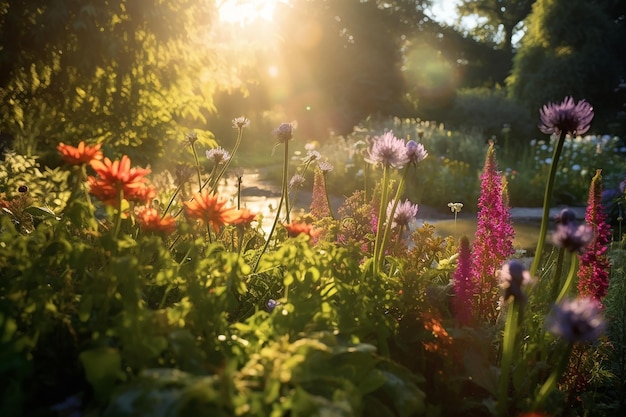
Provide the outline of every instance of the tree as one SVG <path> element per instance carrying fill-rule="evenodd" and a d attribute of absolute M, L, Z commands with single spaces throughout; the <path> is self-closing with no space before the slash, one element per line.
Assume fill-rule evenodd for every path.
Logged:
<path fill-rule="evenodd" d="M 511 56 L 513 51 L 512 38 L 520 24 L 529 14 L 535 0 L 462 0 L 457 9 L 461 16 L 469 15 L 473 14 L 484 19 L 484 23 L 480 24 L 474 31 L 474 35 L 481 33 L 483 39 L 485 33 L 492 41 L 496 38 L 502 38 L 497 43 L 501 49 Z"/>
<path fill-rule="evenodd" d="M 528 30 L 514 59 L 513 70 L 507 81 L 510 95 L 521 102 L 536 114 L 541 106 L 550 101 L 557 102 L 567 95 L 578 99 L 586 98 L 594 107 L 596 113 L 595 126 L 613 120 L 618 109 L 623 105 L 615 91 L 625 73 L 624 60 L 617 51 L 623 50 L 625 20 L 610 16 L 605 6 L 612 1 L 590 2 L 582 0 L 537 0 L 527 21 Z"/>
<path fill-rule="evenodd" d="M 111 145 L 144 163 L 164 153 L 165 149 L 170 153 L 182 148 L 169 142 L 182 139 L 183 132 L 193 127 L 203 127 L 204 113 L 214 110 L 211 98 L 219 85 L 231 83 L 226 57 L 218 56 L 211 26 L 215 12 L 214 2 L 190 0 L 113 0 L 105 2 L 82 0 L 0 0 L 0 129 L 14 138 L 16 147 L 32 152 L 36 146 L 50 148 L 58 141 L 72 142 L 84 139 Z"/>

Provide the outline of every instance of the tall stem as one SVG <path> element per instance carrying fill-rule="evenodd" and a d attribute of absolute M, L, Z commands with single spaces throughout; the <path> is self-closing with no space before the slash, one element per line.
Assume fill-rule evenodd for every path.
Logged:
<path fill-rule="evenodd" d="M 261 252 L 256 259 L 252 272 L 254 273 L 256 272 L 261 258 L 266 251 L 269 245 L 269 243 L 277 225 L 280 216 L 281 208 L 286 197 L 285 192 L 287 188 L 287 182 L 288 160 L 289 155 L 288 152 L 288 141 L 284 142 L 285 147 L 284 158 L 282 184 L 282 191 L 281 196 L 277 208 L 277 212 L 273 222 L 272 227 L 267 237 Z M 289 222 L 288 218 L 289 214 L 288 203 L 287 205 L 287 222 Z"/>
<path fill-rule="evenodd" d="M 399 203 L 400 197 L 403 191 L 406 178 L 408 170 L 410 166 L 408 163 L 403 170 L 402 176 L 398 185 L 394 199 L 394 204 L 388 219 L 386 223 L 381 244 L 379 248 L 378 260 L 381 267 L 384 257 L 384 250 L 395 214 L 395 212 Z M 384 213 L 387 218 L 386 211 L 386 203 Z"/>
<path fill-rule="evenodd" d="M 549 215 L 552 194 L 560 155 L 563 147 L 564 141 L 566 136 L 566 132 L 561 132 L 554 150 L 548 180 L 545 191 L 544 198 L 542 216 L 542 220 L 538 240 L 532 265 L 530 270 L 531 276 L 535 276 L 537 272 L 541 259 L 544 245 L 547 233 L 548 224 L 550 220 Z"/>
<path fill-rule="evenodd" d="M 374 270 L 374 275 L 378 275 L 380 269 L 379 256 L 383 229 L 382 229 L 385 218 L 385 209 L 387 204 L 388 194 L 389 172 L 389 165 L 385 164 L 383 168 L 383 178 L 381 188 L 381 195 L 377 223 L 374 251 L 374 262 L 373 266 Z"/>
<path fill-rule="evenodd" d="M 567 277 L 559 294 L 554 302 L 557 304 L 565 298 L 570 291 L 573 284 L 576 273 L 578 262 L 578 256 L 574 253 L 570 253 L 570 268 Z"/>
<path fill-rule="evenodd" d="M 533 406 L 533 410 L 536 410 L 540 408 L 546 400 L 551 392 L 556 388 L 557 384 L 565 369 L 569 361 L 569 357 L 573 348 L 573 344 L 569 343 L 563 355 L 559 360 L 558 364 L 549 377 L 542 386 L 534 402 Z"/>
<path fill-rule="evenodd" d="M 224 164 L 211 187 L 211 193 L 215 193 L 217 189 L 220 180 L 226 171 L 234 157 L 237 151 L 242 139 L 243 133 L 243 127 L 238 127 L 238 134 L 235 145 L 231 153 L 231 156 Z M 205 185 L 206 187 L 206 182 Z"/>
<path fill-rule="evenodd" d="M 335 219 L 333 213 L 332 207 L 328 190 L 327 183 L 327 173 L 323 171 L 323 177 L 325 194 L 329 212 L 330 216 L 333 220 Z"/>
<path fill-rule="evenodd" d="M 518 300 L 513 300 L 509 305 L 503 338 L 502 361 L 501 359 L 497 409 L 497 416 L 507 416 L 509 383 L 510 375 L 510 370 L 515 350 L 515 345 L 519 319 L 520 305 Z"/>
<path fill-rule="evenodd" d="M 198 182 L 198 192 L 200 192 L 202 188 L 202 181 L 201 177 L 200 166 L 198 157 L 197 152 L 195 147 L 195 143 L 192 143 L 191 145 L 194 158 L 197 176 Z"/>

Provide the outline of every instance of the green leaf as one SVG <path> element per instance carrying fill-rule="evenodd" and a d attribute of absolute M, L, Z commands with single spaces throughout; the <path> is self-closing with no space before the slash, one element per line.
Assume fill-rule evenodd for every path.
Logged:
<path fill-rule="evenodd" d="M 24 211 L 28 213 L 37 218 L 46 219 L 50 219 L 61 220 L 53 211 L 46 207 L 29 206 Z"/>
<path fill-rule="evenodd" d="M 85 375 L 87 380 L 91 385 L 94 390 L 96 397 L 101 401 L 107 401 L 117 380 L 122 376 L 121 365 L 121 356 L 119 350 L 108 347 L 99 347 L 93 349 L 81 352 L 79 358 L 85 370 Z"/>

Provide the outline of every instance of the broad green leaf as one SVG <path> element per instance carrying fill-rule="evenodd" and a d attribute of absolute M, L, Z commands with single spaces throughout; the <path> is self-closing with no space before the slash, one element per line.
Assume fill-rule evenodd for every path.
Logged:
<path fill-rule="evenodd" d="M 95 392 L 97 398 L 101 401 L 106 401 L 109 397 L 117 380 L 122 376 L 121 365 L 121 356 L 119 350 L 108 347 L 100 347 L 81 352 L 79 356 L 81 362 L 85 370 L 85 375 L 87 380 L 91 385 Z"/>

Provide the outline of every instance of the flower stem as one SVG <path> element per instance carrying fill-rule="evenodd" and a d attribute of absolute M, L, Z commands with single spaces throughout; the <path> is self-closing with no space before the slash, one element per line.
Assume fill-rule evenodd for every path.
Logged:
<path fill-rule="evenodd" d="M 238 127 L 238 133 L 235 145 L 232 151 L 229 159 L 225 162 L 223 166 L 212 185 L 211 189 L 211 193 L 215 193 L 217 189 L 220 180 L 226 171 L 234 157 L 240 145 L 242 139 L 243 133 L 243 127 Z"/>
<path fill-rule="evenodd" d="M 578 263 L 578 256 L 572 252 L 570 259 L 570 268 L 566 279 L 560 292 L 555 301 L 556 305 L 565 298 L 570 291 L 574 280 L 574 276 L 576 275 L 576 271 Z"/>
<path fill-rule="evenodd" d="M 501 360 L 499 384 L 497 410 L 497 416 L 508 416 L 507 409 L 509 386 L 510 370 L 514 353 L 518 326 L 520 308 L 519 307 L 520 301 L 514 300 L 509 304 L 503 338 L 502 360 Z"/>
<path fill-rule="evenodd" d="M 266 251 L 269 245 L 269 243 L 277 225 L 283 203 L 285 201 L 287 185 L 288 157 L 289 157 L 288 148 L 288 143 L 289 142 L 285 141 L 284 162 L 283 166 L 282 187 L 283 192 L 282 192 L 277 208 L 277 212 L 273 223 L 267 238 L 261 251 L 256 259 L 254 266 L 252 269 L 252 273 L 256 272 L 261 258 Z M 286 220 L 289 224 L 289 210 L 288 203 L 286 208 L 287 212 Z"/>
<path fill-rule="evenodd" d="M 550 394 L 556 387 L 560 377 L 561 377 L 569 361 L 569 357 L 573 347 L 573 343 L 569 343 L 565 352 L 561 357 L 556 367 L 540 389 L 538 394 L 534 401 L 532 409 L 536 410 L 541 407 L 546 400 Z"/>
<path fill-rule="evenodd" d="M 194 142 L 191 145 L 194 158 L 195 162 L 196 171 L 198 180 L 198 192 L 200 192 L 203 186 L 202 187 L 202 183 L 199 160 Z"/>
<path fill-rule="evenodd" d="M 376 233 L 374 251 L 373 267 L 375 276 L 379 274 L 380 269 L 379 256 L 381 243 L 383 222 L 385 221 L 385 208 L 387 204 L 389 176 L 389 165 L 385 164 L 383 168 L 383 177 L 381 189 L 381 194 Z"/>
<path fill-rule="evenodd" d="M 323 177 L 325 194 L 329 212 L 330 216 L 334 221 L 335 218 L 333 212 L 329 194 L 327 184 L 327 173 L 323 171 Z"/>
<path fill-rule="evenodd" d="M 541 259 L 544 245 L 546 237 L 549 220 L 549 212 L 551 203 L 551 199 L 560 155 L 562 150 L 566 134 L 565 132 L 561 132 L 554 150 L 547 184 L 545 190 L 542 215 L 542 220 L 533 262 L 530 270 L 531 276 L 535 276 L 537 272 Z"/>
<path fill-rule="evenodd" d="M 404 168 L 402 176 L 398 185 L 394 199 L 394 204 L 386 222 L 382 240 L 381 244 L 379 248 L 378 260 L 381 267 L 382 265 L 384 250 L 395 214 L 395 212 L 399 203 L 400 197 L 403 191 L 405 181 L 409 167 L 408 163 Z M 386 206 L 387 202 L 385 202 L 384 211 L 383 213 L 386 217 Z M 386 184 L 384 188 L 388 188 Z"/>

